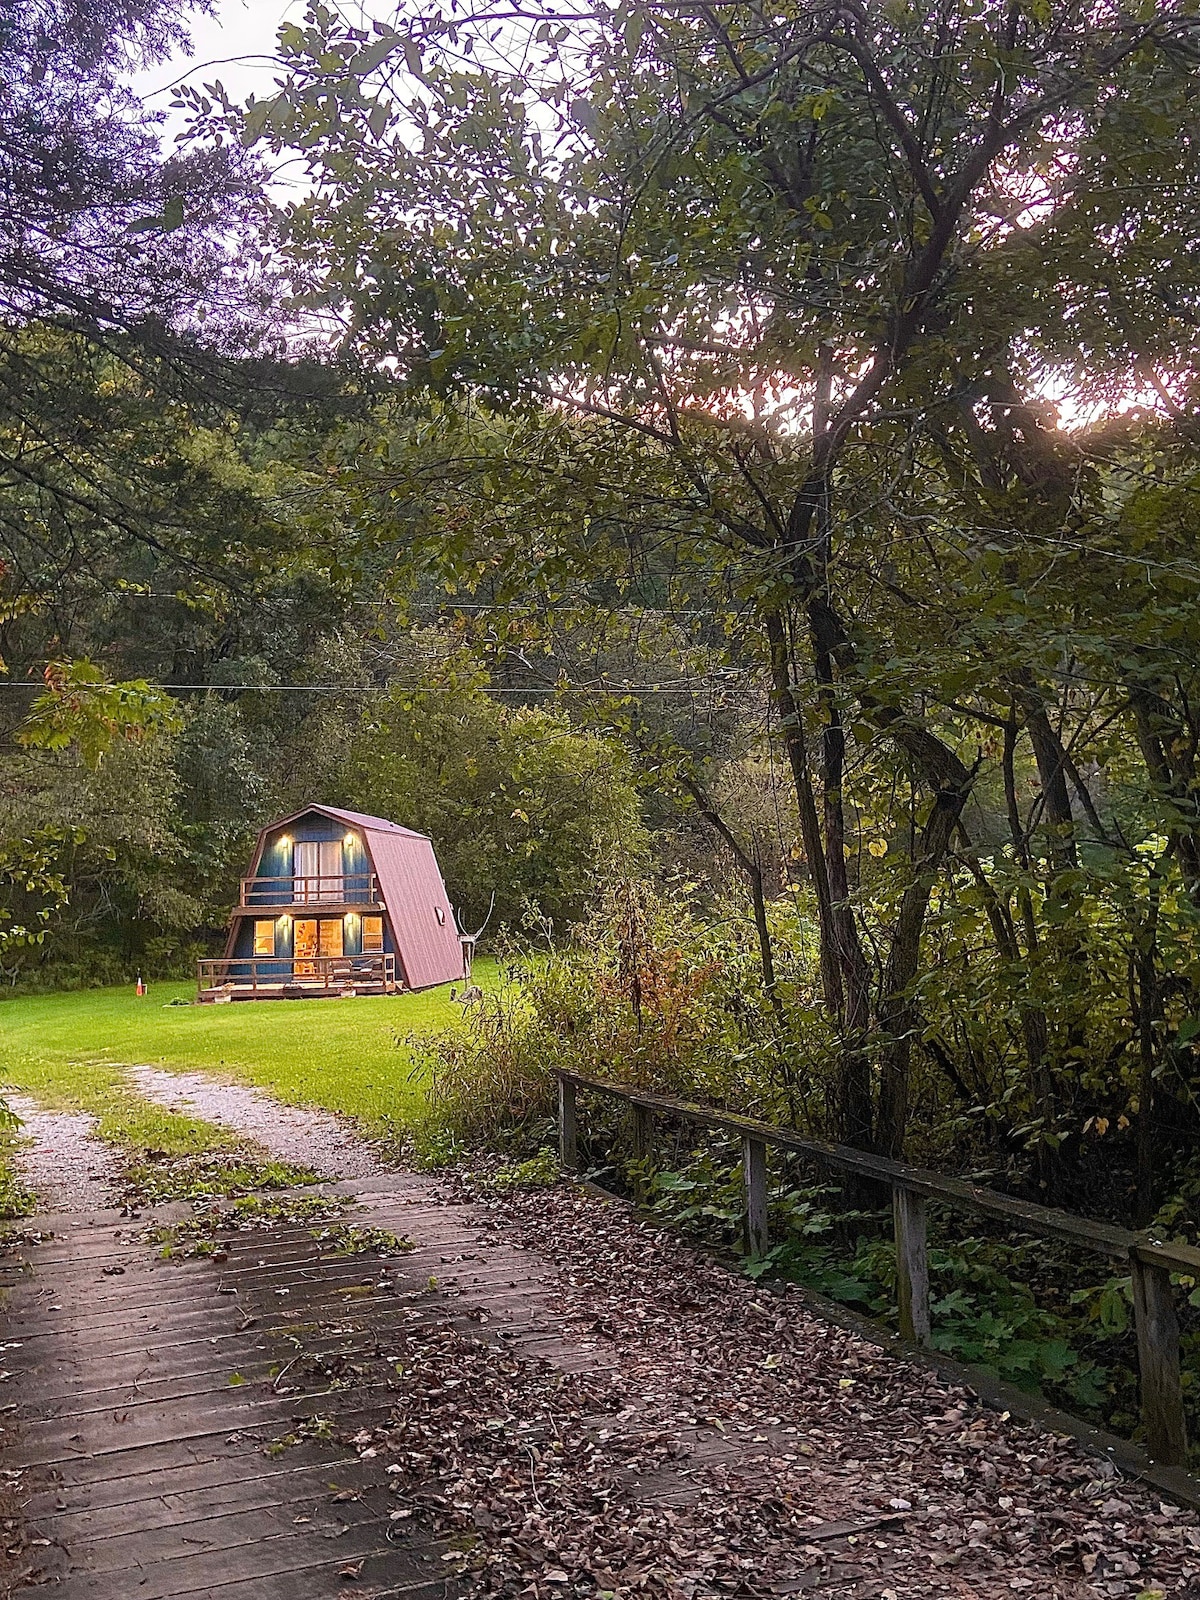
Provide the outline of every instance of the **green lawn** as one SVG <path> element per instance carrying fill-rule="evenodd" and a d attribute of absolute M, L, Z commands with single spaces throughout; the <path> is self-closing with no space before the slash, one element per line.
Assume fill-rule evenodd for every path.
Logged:
<path fill-rule="evenodd" d="M 160 983 L 140 999 L 127 987 L 0 1000 L 0 1084 L 29 1093 L 46 1105 L 79 1107 L 99 1113 L 110 1125 L 101 1131 L 120 1140 L 120 1122 L 139 1113 L 123 1089 L 122 1064 L 142 1064 L 177 1070 L 199 1069 L 250 1083 L 292 1103 L 316 1105 L 356 1117 L 371 1131 L 384 1132 L 412 1123 L 425 1104 L 422 1084 L 412 1080 L 410 1060 L 402 1041 L 408 1034 L 438 1031 L 462 1015 L 447 987 L 415 994 L 342 1000 L 241 1002 L 225 1005 L 170 1005 L 171 1000 L 195 996 L 192 985 Z M 474 980 L 486 986 L 492 974 L 488 962 L 478 962 Z"/>

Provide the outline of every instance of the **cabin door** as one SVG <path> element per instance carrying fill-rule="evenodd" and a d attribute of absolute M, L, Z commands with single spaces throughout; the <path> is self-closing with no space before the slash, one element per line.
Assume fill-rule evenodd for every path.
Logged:
<path fill-rule="evenodd" d="M 326 970 L 319 962 L 319 958 L 340 958 L 343 954 L 343 925 L 341 919 L 297 919 L 294 924 L 294 974 L 299 976 L 324 975 Z"/>
<path fill-rule="evenodd" d="M 294 903 L 328 902 L 340 902 L 344 897 L 342 843 L 336 841 L 298 841 L 293 850 Z"/>

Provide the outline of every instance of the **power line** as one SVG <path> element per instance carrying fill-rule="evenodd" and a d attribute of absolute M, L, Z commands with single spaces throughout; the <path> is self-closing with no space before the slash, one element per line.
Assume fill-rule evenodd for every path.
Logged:
<path fill-rule="evenodd" d="M 679 609 L 671 606 L 638 605 L 606 606 L 601 603 L 585 606 L 542 602 L 535 606 L 516 602 L 468 602 L 449 599 L 444 602 L 433 600 L 411 601 L 386 597 L 348 599 L 345 604 L 357 607 L 384 607 L 416 611 L 494 613 L 589 615 L 595 613 L 612 616 L 659 618 L 704 618 L 727 615 L 726 611 L 716 607 Z M 173 591 L 156 591 L 140 589 L 99 591 L 108 598 L 118 600 L 145 598 L 181 602 L 199 609 L 194 598 Z M 266 602 L 278 597 L 267 596 Z"/>
<path fill-rule="evenodd" d="M 710 692 L 737 687 L 731 681 L 714 681 L 697 685 L 689 683 L 649 685 L 599 684 L 592 686 L 540 685 L 523 688 L 485 685 L 450 686 L 440 685 L 276 684 L 222 683 L 187 684 L 147 683 L 147 688 L 171 694 L 183 691 L 243 691 L 269 693 L 334 693 L 383 694 L 399 691 L 404 693 L 461 695 L 468 693 L 482 693 L 488 695 L 524 695 L 669 694 Z M 0 681 L 0 688 L 22 689 L 43 693 L 46 686 L 37 682 Z"/>

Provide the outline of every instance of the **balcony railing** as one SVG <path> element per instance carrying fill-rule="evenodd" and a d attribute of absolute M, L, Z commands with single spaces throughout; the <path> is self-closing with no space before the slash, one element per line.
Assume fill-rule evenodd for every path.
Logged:
<path fill-rule="evenodd" d="M 240 888 L 240 903 L 242 907 L 286 906 L 330 904 L 375 906 L 381 904 L 377 880 L 374 874 L 364 872 L 359 874 L 266 876 L 242 878 Z"/>
<path fill-rule="evenodd" d="M 348 957 L 236 957 L 204 958 L 197 962 L 198 992 L 224 988 L 273 993 L 289 988 L 324 992 L 362 986 L 380 987 L 389 992 L 397 988 L 396 957 L 392 952 Z"/>

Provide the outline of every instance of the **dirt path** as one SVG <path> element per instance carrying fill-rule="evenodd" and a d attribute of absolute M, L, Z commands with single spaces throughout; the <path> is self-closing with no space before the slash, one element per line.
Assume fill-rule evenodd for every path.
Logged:
<path fill-rule="evenodd" d="M 327 1179 L 375 1178 L 389 1170 L 370 1146 L 330 1112 L 284 1105 L 249 1087 L 219 1081 L 199 1073 L 171 1073 L 141 1065 L 129 1068 L 130 1080 L 142 1095 L 162 1105 L 190 1112 L 249 1136 L 277 1158 L 309 1167 Z"/>
<path fill-rule="evenodd" d="M 28 1187 L 36 1194 L 44 1210 L 55 1212 L 90 1212 L 107 1201 L 109 1187 L 116 1181 L 118 1166 L 114 1150 L 95 1135 L 96 1119 L 85 1113 L 46 1110 L 25 1096 L 8 1091 L 4 1097 L 23 1123 L 22 1136 L 13 1153 L 13 1164 Z"/>

